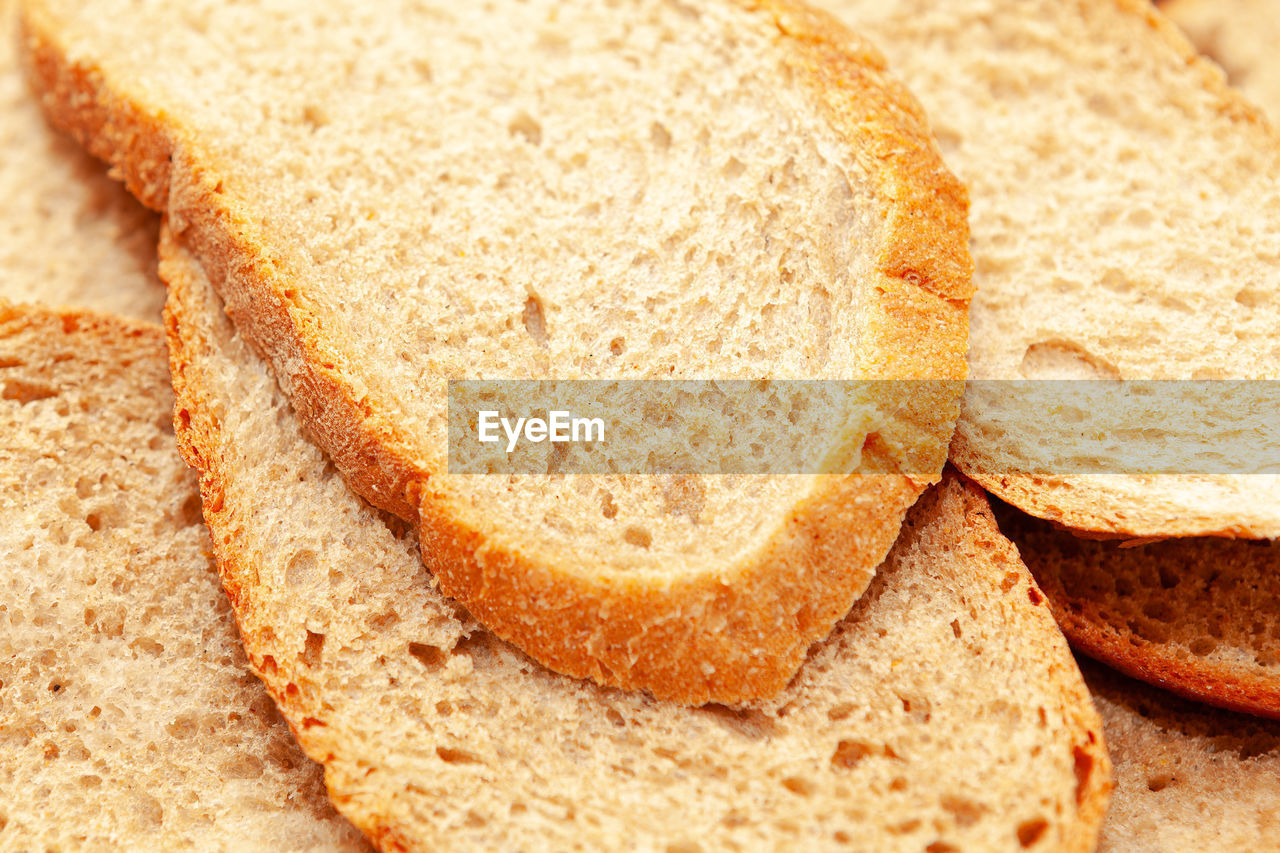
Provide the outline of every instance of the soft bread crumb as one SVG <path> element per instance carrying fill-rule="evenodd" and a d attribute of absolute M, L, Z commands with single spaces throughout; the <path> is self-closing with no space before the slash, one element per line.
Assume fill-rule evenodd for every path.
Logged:
<path fill-rule="evenodd" d="M 895 549 L 852 614 L 812 650 L 798 675 L 777 699 L 745 707 L 682 707 L 556 675 L 483 629 L 435 589 L 416 556 L 414 537 L 388 530 L 380 514 L 356 498 L 303 432 L 267 370 L 229 324 L 207 280 L 188 255 L 169 243 L 165 260 L 180 441 L 201 474 L 206 512 L 224 581 L 233 594 L 253 668 L 263 676 L 308 753 L 324 761 L 331 795 L 344 814 L 382 844 L 414 849 L 612 849 L 621 843 L 645 849 L 1091 850 L 1105 804 L 1110 771 L 1096 716 L 1061 635 L 1012 547 L 999 533 L 980 492 L 950 477 L 913 510 Z"/>
<path fill-rule="evenodd" d="M 211 560 L 195 479 L 175 450 L 163 339 L 159 329 L 84 313 L 55 313 L 0 304 L 0 666 L 0 849 L 172 850 L 248 849 L 297 851 L 365 849 L 359 835 L 327 804 L 318 768 L 301 754 L 263 687 L 248 670 L 231 612 Z"/>

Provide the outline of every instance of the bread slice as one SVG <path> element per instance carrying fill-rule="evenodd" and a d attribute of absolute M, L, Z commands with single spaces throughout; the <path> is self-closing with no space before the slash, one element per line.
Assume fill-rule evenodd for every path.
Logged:
<path fill-rule="evenodd" d="M 1132 676 L 1191 698 L 1233 710 L 1280 718 L 1280 543 L 1199 539 L 1133 543 L 1083 540 L 1005 506 L 995 511 L 1003 532 L 1013 541 L 1051 603 L 1060 626 L 1077 649 Z"/>
<path fill-rule="evenodd" d="M 1273 123 L 1280 117 L 1280 59 L 1276 55 L 1275 46 L 1280 40 L 1280 4 L 1273 0 L 1171 0 L 1160 5 L 1160 9 L 1182 29 L 1196 47 L 1223 67 L 1230 83 L 1240 89 L 1267 112 Z"/>
<path fill-rule="evenodd" d="M 57 305 L 77 305 L 156 322 L 160 320 L 165 291 L 155 275 L 155 249 L 159 218 L 145 210 L 72 140 L 52 131 L 25 84 L 17 60 L 17 0 L 0 0 L 0 164 L 0 271 L 0 298 Z"/>
<path fill-rule="evenodd" d="M 553 674 L 475 623 L 435 587 L 417 557 L 413 533 L 357 499 L 321 453 L 310 444 L 271 376 L 225 317 L 212 288 L 190 255 L 168 242 L 160 266 L 171 288 L 168 316 L 180 443 L 199 472 L 219 567 L 242 627 L 248 654 L 310 755 L 323 761 L 333 802 L 384 849 L 824 849 L 847 845 L 870 850 L 1091 850 L 1106 802 L 1108 765 L 1087 693 L 1037 588 L 995 526 L 981 493 L 950 477 L 911 511 L 902 537 L 870 589 L 777 698 L 734 711 L 720 704 L 692 708 Z"/>
<path fill-rule="evenodd" d="M 817 459 L 839 454 L 866 476 L 694 476 L 677 485 L 697 497 L 695 513 L 658 476 L 456 477 L 446 474 L 445 378 L 963 378 L 970 278 L 964 190 L 943 167 L 919 109 L 868 46 L 824 17 L 788 2 L 647 1 L 606 9 L 593 2 L 422 3 L 385 8 L 347 0 L 269 4 L 170 3 L 148 8 L 145 21 L 120 0 L 34 0 L 26 4 L 26 44 L 35 83 L 52 118 L 116 167 L 142 201 L 162 211 L 209 274 L 237 325 L 270 362 L 311 433 L 364 498 L 421 526 L 426 558 L 441 587 L 497 633 L 556 670 L 677 700 L 739 702 L 776 693 L 862 590 L 893 541 L 905 510 L 940 472 L 958 408 L 959 381 L 880 384 L 874 398 L 804 437 Z"/>
<path fill-rule="evenodd" d="M 14 307 L 0 301 L 0 644 L 0 850 L 360 850 L 364 841 L 326 802 L 318 767 L 300 753 L 260 683 L 250 674 L 209 550 L 195 479 L 174 448 L 163 336 L 159 328 L 89 314 Z"/>
<path fill-rule="evenodd" d="M 1222 711 L 1191 703 L 1083 660 L 1081 666 L 1103 718 L 1107 741 L 1114 763 L 1115 789 L 1101 836 L 1100 853 L 1200 853 L 1219 850 L 1258 853 L 1274 850 L 1280 827 L 1280 723 Z"/>
<path fill-rule="evenodd" d="M 824 5 L 874 40 L 926 107 L 945 158 L 971 190 L 975 285 L 969 365 L 973 379 L 1273 379 L 1280 376 L 1280 252 L 1273 236 L 1280 230 L 1280 138 L 1210 62 L 1199 60 L 1185 38 L 1145 0 L 957 0 L 821 0 Z M 1197 390 L 1186 385 L 1133 416 L 1144 442 L 1174 439 L 1204 450 L 1177 472 L 1139 476 L 1093 445 L 1079 446 L 1090 412 L 1058 412 L 1027 396 L 1027 387 L 997 382 L 971 383 L 950 456 L 982 486 L 1025 511 L 1076 529 L 1126 536 L 1280 536 L 1280 478 L 1224 474 L 1212 454 L 1238 437 L 1239 428 L 1267 425 L 1238 414 L 1215 426 L 1171 421 L 1167 413 Z M 1209 394 L 1214 410 L 1222 409 L 1224 396 Z"/>

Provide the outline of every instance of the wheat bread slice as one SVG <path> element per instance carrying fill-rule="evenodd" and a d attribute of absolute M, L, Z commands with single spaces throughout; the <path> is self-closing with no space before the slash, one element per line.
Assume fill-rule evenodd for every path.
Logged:
<path fill-rule="evenodd" d="M 326 781 L 336 806 L 385 850 L 620 849 L 1089 850 L 1106 802 L 1108 762 L 1082 682 L 1035 584 L 996 528 L 982 494 L 950 477 L 911 511 L 898 544 L 869 590 L 777 698 L 734 711 L 722 705 L 689 707 L 554 674 L 480 626 L 435 586 L 418 558 L 413 531 L 360 500 L 307 437 L 273 378 L 229 322 L 203 272 L 181 248 L 166 242 L 160 266 L 171 291 L 167 308 L 179 441 L 200 476 L 215 551 L 250 657 L 308 753 L 326 764 Z"/>
<path fill-rule="evenodd" d="M 786 2 L 638 2 L 607 9 L 591 2 L 369 5 L 348 0 L 240 5 L 167 3 L 140 12 L 125 2 L 26 3 L 26 46 L 35 84 L 52 119 L 116 167 L 142 201 L 162 211 L 209 274 L 238 327 L 268 359 L 312 435 L 364 498 L 420 526 L 427 560 L 441 587 L 497 633 L 556 670 L 687 702 L 736 702 L 776 693 L 862 590 L 893 541 L 904 511 L 940 472 L 961 393 L 957 382 L 886 384 L 840 428 L 805 434 L 816 455 L 838 454 L 867 476 L 694 477 L 680 486 L 699 508 L 692 513 L 654 477 L 449 477 L 445 462 L 445 378 L 963 378 L 970 279 L 964 189 L 945 171 L 918 107 L 869 47 L 825 17 Z"/>
<path fill-rule="evenodd" d="M 1006 506 L 995 507 L 1002 531 L 1013 541 L 1049 600 L 1056 618 L 1073 647 L 1130 675 L 1190 698 L 1237 711 L 1280 718 L 1280 546 L 1277 542 L 1199 538 L 1145 543 L 1083 540 Z"/>
<path fill-rule="evenodd" d="M 159 323 L 165 293 L 154 273 L 158 218 L 144 209 L 88 155 L 75 142 L 53 131 L 25 85 L 17 57 L 17 1 L 0 0 L 0 152 L 0 196 L 5 200 L 0 215 L 0 295 L 13 301 L 82 306 Z"/>
<path fill-rule="evenodd" d="M 969 363 L 971 379 L 1271 379 L 1280 376 L 1280 138 L 1211 63 L 1201 60 L 1174 27 L 1144 0 L 964 0 L 939 4 L 925 0 L 824 0 L 820 4 L 874 40 L 924 105 L 946 160 L 971 190 L 975 283 Z M 1264 538 L 1280 536 L 1280 481 L 1274 476 L 1237 476 L 1213 455 L 1253 422 L 1231 416 L 1218 423 L 1172 420 L 1167 413 L 1204 395 L 1210 413 L 1224 406 L 1224 395 L 1188 386 L 1131 413 L 1130 427 L 1153 446 L 1171 440 L 1185 462 L 1150 473 L 1080 439 L 1088 413 L 1056 412 L 1014 384 L 971 382 L 950 454 L 957 466 L 993 493 L 1025 511 L 1072 528 L 1120 536 L 1219 535 Z"/>
<path fill-rule="evenodd" d="M 0 850 L 361 850 L 364 839 L 327 803 L 318 767 L 302 755 L 259 681 L 250 673 L 209 549 L 196 483 L 174 446 L 164 338 L 159 328 L 82 312 L 55 312 L 0 303 L 0 610 Z"/>
<path fill-rule="evenodd" d="M 1274 850 L 1280 827 L 1280 723 L 1225 711 L 1193 703 L 1128 678 L 1088 660 L 1081 660 L 1081 666 L 1103 719 L 1107 743 L 1114 763 L 1115 788 L 1101 834 L 1100 853 L 1200 853 L 1219 850 L 1258 853 Z"/>
<path fill-rule="evenodd" d="M 1181 28 L 1196 48 L 1222 66 L 1230 82 L 1265 110 L 1273 123 L 1280 117 L 1280 62 L 1274 48 L 1280 38 L 1280 5 L 1272 0 L 1173 0 L 1160 4 L 1160 9 Z"/>

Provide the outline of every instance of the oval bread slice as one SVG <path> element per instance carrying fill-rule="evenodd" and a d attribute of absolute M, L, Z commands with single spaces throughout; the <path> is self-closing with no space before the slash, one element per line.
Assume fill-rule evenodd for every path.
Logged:
<path fill-rule="evenodd" d="M 165 3 L 148 7 L 140 40 L 141 11 L 122 0 L 32 0 L 25 14 L 32 74 L 50 116 L 118 169 L 141 200 L 162 211 L 208 272 L 238 327 L 270 361 L 305 424 L 360 495 L 418 525 L 436 579 L 494 631 L 556 670 L 687 702 L 735 702 L 776 693 L 866 586 L 913 500 L 940 475 L 961 392 L 970 287 L 965 191 L 943 167 L 921 112 L 873 50 L 825 17 L 788 2 L 642 0 L 606 7 L 593 0 L 479 3 Z M 946 379 L 942 383 L 883 383 L 848 433 L 833 423 L 803 437 L 821 459 L 837 453 L 865 476 L 693 477 L 679 488 L 696 499 L 671 501 L 655 477 L 449 476 L 446 462 L 445 379 L 595 378 Z"/>
<path fill-rule="evenodd" d="M 718 704 L 691 708 L 554 674 L 479 626 L 436 588 L 417 557 L 413 534 L 359 500 L 303 432 L 272 377 L 228 322 L 210 285 L 188 254 L 168 243 L 161 268 L 172 289 L 168 309 L 180 442 L 199 472 L 216 554 L 252 660 L 310 755 L 326 763 L 329 791 L 339 809 L 386 850 L 600 849 L 693 850 L 749 849 L 984 850 L 1092 850 L 1107 798 L 1108 762 L 1084 685 L 1038 589 L 997 528 L 981 493 L 950 476 L 911 511 L 899 542 L 866 594 L 777 698 L 735 710 Z"/>
<path fill-rule="evenodd" d="M 976 273 L 969 361 L 972 380 L 1127 379 L 1280 379 L 1280 136 L 1212 64 L 1198 58 L 1183 36 L 1146 0 L 958 0 L 823 0 L 822 5 L 875 41 L 926 108 L 948 163 L 970 188 Z M 1225 412 L 1227 396 L 1186 384 L 1135 415 L 1131 429 L 1154 447 L 1165 437 L 1181 447 L 1179 464 L 1153 474 L 1076 440 L 1089 426 L 1027 399 L 1025 387 L 995 381 L 971 383 L 950 453 L 954 464 L 994 494 L 1029 513 L 1071 528 L 1120 536 L 1280 537 L 1280 477 L 1248 467 L 1240 475 L 1214 455 L 1255 430 L 1274 436 L 1274 405 L 1255 415 L 1237 401 Z M 1169 419 L 1204 392 L 1207 421 Z M 1249 447 L 1273 469 L 1279 446 Z M 1131 440 L 1123 446 L 1139 456 L 1144 445 Z"/>

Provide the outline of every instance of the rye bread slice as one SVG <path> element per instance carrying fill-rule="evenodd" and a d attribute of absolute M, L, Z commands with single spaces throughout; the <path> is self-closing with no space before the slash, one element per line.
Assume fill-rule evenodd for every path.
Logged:
<path fill-rule="evenodd" d="M 327 802 L 318 767 L 301 754 L 263 687 L 249 669 L 212 559 L 195 480 L 175 448 L 164 336 L 159 328 L 92 314 L 13 306 L 0 301 L 0 850 L 172 850 L 351 851 L 367 849 L 361 837 Z"/>
<path fill-rule="evenodd" d="M 112 163 L 143 202 L 164 212 L 209 273 L 238 327 L 268 359 L 307 427 L 359 494 L 419 526 L 433 576 L 489 628 L 556 670 L 687 702 L 740 701 L 776 693 L 862 591 L 893 541 L 905 510 L 940 473 L 958 407 L 958 383 L 883 384 L 848 431 L 825 427 L 806 440 L 850 460 L 865 476 L 691 477 L 698 513 L 668 499 L 653 476 L 466 478 L 445 474 L 445 378 L 963 378 L 970 278 L 964 190 L 944 168 L 920 110 L 871 48 L 827 18 L 790 2 L 641 2 L 606 8 L 595 2 L 365 4 L 351 0 L 259 4 L 165 3 L 138 10 L 118 0 L 25 3 L 28 60 L 47 112 L 95 153 Z"/>
<path fill-rule="evenodd" d="M 925 106 L 946 160 L 971 190 L 975 289 L 969 362 L 972 379 L 1276 379 L 1280 369 L 1280 138 L 1252 105 L 1146 0 L 823 0 L 821 4 L 874 40 Z M 1280 477 L 1236 475 L 1213 454 L 1261 424 L 1240 414 L 1203 427 L 1167 418 L 1170 409 L 1204 391 L 1185 384 L 1134 417 L 1133 430 L 1154 446 L 1166 438 L 1179 444 L 1186 467 L 1150 476 L 1129 475 L 1095 444 L 1078 444 L 1089 413 L 1055 412 L 1016 385 L 971 383 L 950 454 L 957 466 L 994 494 L 1029 513 L 1077 529 L 1123 536 L 1280 536 Z M 1206 392 L 1207 412 L 1224 409 L 1224 396 Z M 1035 459 L 1045 462 L 1044 474 L 1030 472 Z"/>
<path fill-rule="evenodd" d="M 1201 853 L 1220 850 L 1259 853 L 1274 850 L 1280 827 L 1280 723 L 1198 705 L 1123 676 L 1084 659 L 1080 663 L 1103 719 L 1107 742 L 1114 763 L 1115 787 L 1099 845 L 1099 853 Z"/>
<path fill-rule="evenodd" d="M 1229 709 L 1280 719 L 1280 543 L 1272 541 L 1228 540 L 1200 538 L 1154 542 L 1093 541 L 1078 538 L 1006 506 L 996 508 L 1001 529 L 1017 546 L 1024 561 L 1048 597 L 1059 624 L 1075 648 L 1130 675 L 1187 697 Z"/>
<path fill-rule="evenodd" d="M 1087 692 L 1039 591 L 996 526 L 982 494 L 950 475 L 911 511 L 897 545 L 867 592 L 777 698 L 735 710 L 718 704 L 692 708 L 553 674 L 473 621 L 434 586 L 417 556 L 414 533 L 358 499 L 304 432 L 271 375 L 227 320 L 212 288 L 190 255 L 168 242 L 160 266 L 171 289 L 168 318 L 180 443 L 198 471 L 221 574 L 238 615 L 249 655 L 309 754 L 324 762 L 330 793 L 339 809 L 387 850 L 600 849 L 713 850 L 727 849 L 1004 850 L 1091 850 L 1105 807 L 1109 768 Z"/>

